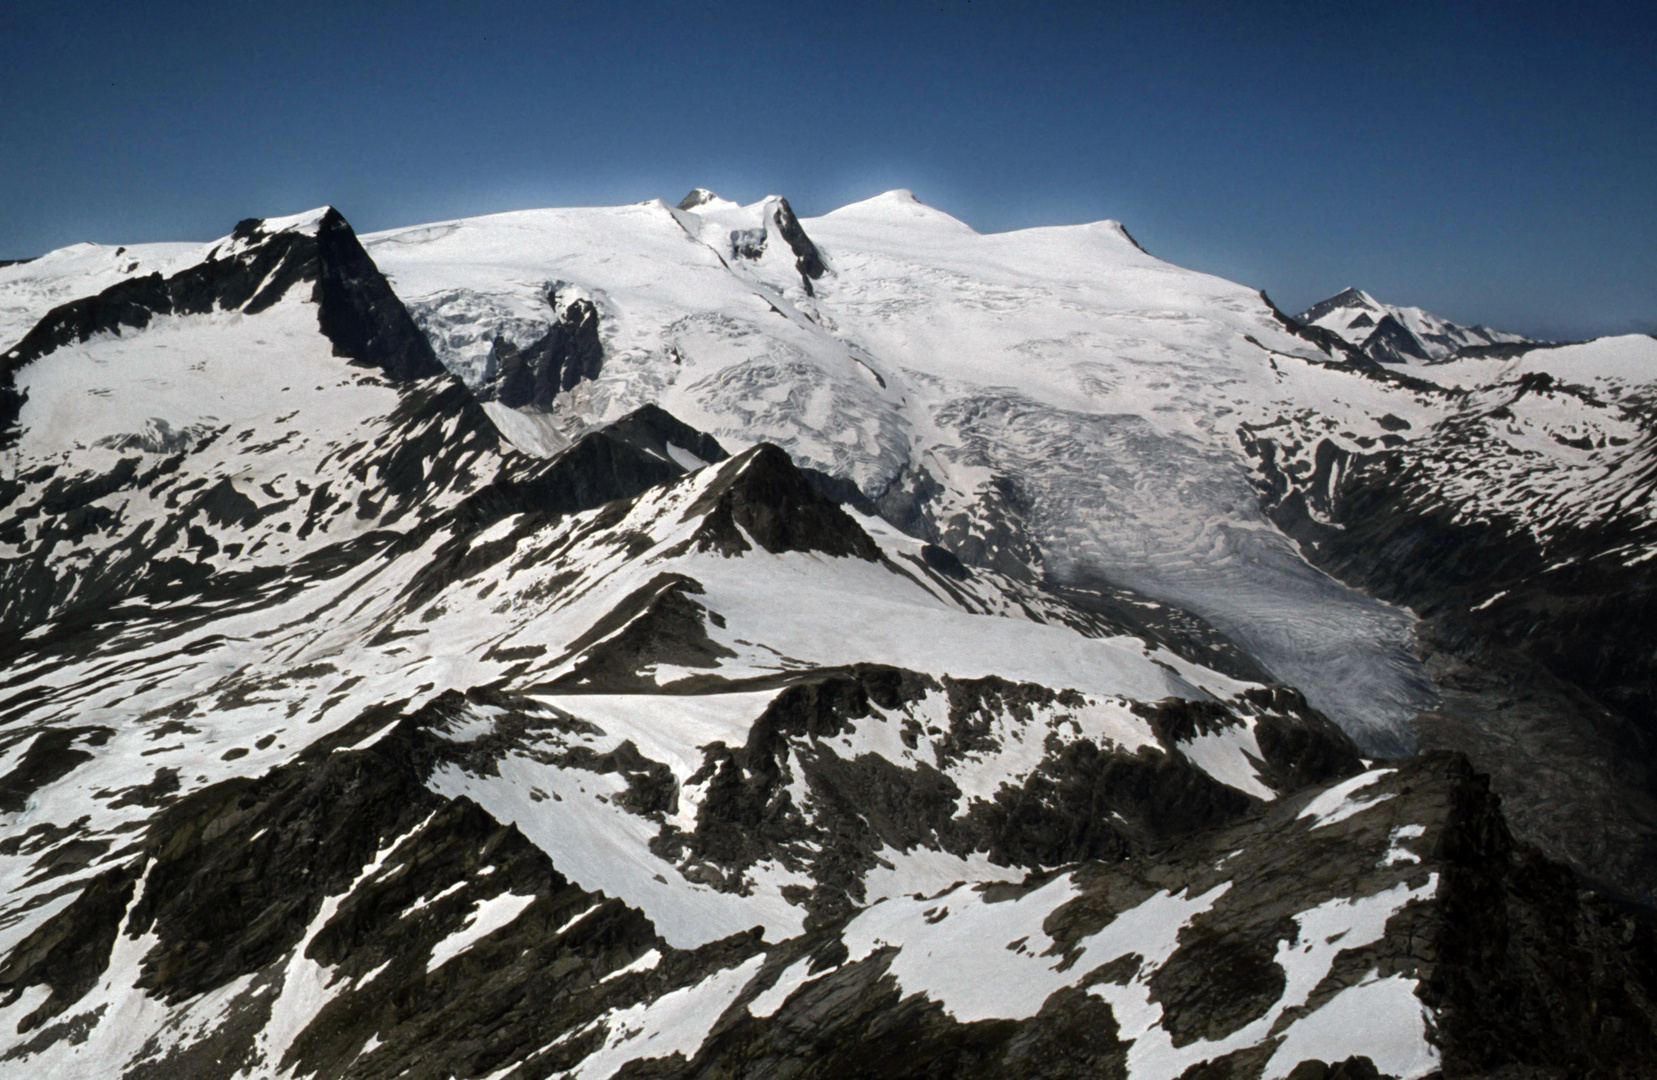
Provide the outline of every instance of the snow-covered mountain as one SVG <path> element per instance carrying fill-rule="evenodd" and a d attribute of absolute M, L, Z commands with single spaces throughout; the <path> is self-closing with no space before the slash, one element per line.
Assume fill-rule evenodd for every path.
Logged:
<path fill-rule="evenodd" d="M 679 210 L 658 202 L 629 207 L 521 212 L 372 235 L 364 241 L 453 371 L 472 374 L 506 346 L 526 356 L 550 337 L 577 341 L 566 297 L 576 296 L 577 319 L 592 304 L 603 361 L 597 375 L 507 421 L 519 446 L 544 453 L 591 426 L 651 402 L 737 448 L 770 440 L 806 466 L 847 482 L 909 531 L 1007 574 L 1083 588 L 1123 586 L 1198 613 L 1376 747 L 1406 747 L 1405 720 L 1430 698 L 1404 648 L 1408 618 L 1329 582 L 1262 518 L 1236 431 L 1314 405 L 1352 438 L 1385 438 L 1382 415 L 1425 416 L 1426 402 L 1326 367 L 1327 357 L 1251 290 L 1146 256 L 1115 222 L 987 236 L 899 191 L 802 223 L 824 273 L 807 276 L 777 220 L 794 218 L 776 198 L 744 208 L 701 192 Z"/>
<path fill-rule="evenodd" d="M 530 211 L 357 236 L 334 210 L 247 222 L 212 244 L 71 249 L 0 269 L 0 309 L 15 325 L 0 383 L 0 1075 L 173 1076 L 1368 1076 L 1473 1075 L 1510 1064 L 1614 1070 L 1657 1053 L 1653 932 L 1532 846 L 1625 896 L 1651 883 L 1649 593 L 1657 342 L 1629 337 L 1397 371 L 1354 363 L 1246 288 L 1156 261 L 1113 223 L 985 236 L 900 191 L 803 221 L 781 197 L 741 206 L 699 189 L 677 205 Z M 1483 779 L 1455 754 L 1397 757 L 1416 743 L 1463 752 L 1491 771 L 1521 843 Z"/>
<path fill-rule="evenodd" d="M 581 362 L 598 373 L 538 406 L 503 417 L 519 444 L 539 451 L 650 401 L 738 448 L 763 438 L 783 447 L 830 491 L 975 565 L 1074 594 L 1120 589 L 1200 620 L 1267 673 L 1295 686 L 1372 752 L 1409 749 L 1457 695 L 1422 657 L 1420 614 L 1454 601 L 1470 609 L 1509 585 L 1513 563 L 1484 557 L 1493 535 L 1527 537 L 1526 567 L 1569 573 L 1565 548 L 1622 552 L 1633 586 L 1598 594 L 1623 617 L 1554 620 L 1576 604 L 1547 600 L 1548 618 L 1518 622 L 1547 673 L 1615 695 L 1625 723 L 1581 719 L 1547 749 L 1497 738 L 1512 713 L 1442 721 L 1503 783 L 1510 808 L 1555 853 L 1638 894 L 1657 887 L 1646 766 L 1617 765 L 1620 746 L 1657 724 L 1657 695 L 1637 672 L 1650 633 L 1636 629 L 1639 566 L 1650 551 L 1651 420 L 1645 404 L 1657 361 L 1652 339 L 1632 336 L 1561 349 L 1506 346 L 1423 367 L 1356 363 L 1322 332 L 1282 315 L 1258 292 L 1155 260 L 1113 222 L 986 235 L 898 190 L 798 224 L 824 273 L 803 276 L 776 197 L 743 208 L 699 188 L 682 205 L 528 211 L 377 234 L 364 241 L 454 371 L 496 338 L 531 349 L 559 324 L 590 327 Z M 1401 572 L 1384 544 L 1338 570 L 1292 515 L 1337 531 L 1354 462 L 1419 471 L 1427 478 L 1410 503 L 1444 506 L 1457 528 L 1400 580 L 1457 566 L 1455 591 L 1413 594 L 1376 579 Z M 591 323 L 547 303 L 553 293 L 593 307 Z M 1559 790 L 1599 792 L 1560 811 Z M 1375 520 L 1409 520 L 1374 507 Z M 1575 660 L 1551 644 L 1563 635 Z"/>
<path fill-rule="evenodd" d="M 1521 335 L 1491 329 L 1481 325 L 1461 326 L 1419 308 L 1384 305 L 1362 290 L 1350 287 L 1295 316 L 1300 323 L 1328 330 L 1381 363 L 1404 364 L 1443 361 L 1470 351 L 1496 346 L 1533 344 Z"/>

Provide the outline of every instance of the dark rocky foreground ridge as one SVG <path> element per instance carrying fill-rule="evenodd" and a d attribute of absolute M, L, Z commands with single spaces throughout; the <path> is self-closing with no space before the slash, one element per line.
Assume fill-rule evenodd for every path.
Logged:
<path fill-rule="evenodd" d="M 286 1073 L 329 1077 L 560 1076 L 651 1028 L 647 1003 L 701 1000 L 700 1045 L 628 1065 L 621 1076 L 1125 1076 L 1139 1073 L 1127 1031 L 1136 998 L 1161 1007 L 1154 1035 L 1168 1058 L 1209 1058 L 1161 1076 L 1258 1076 L 1282 1044 L 1293 1058 L 1361 1038 L 1364 999 L 1408 979 L 1431 1013 L 1444 1076 L 1640 1076 L 1656 1050 L 1650 994 L 1657 953 L 1649 922 L 1582 891 L 1570 873 L 1512 841 L 1485 784 L 1458 756 L 1419 757 L 1364 774 L 1363 811 L 1325 826 L 1309 814 L 1319 786 L 1269 807 L 1246 807 L 1155 851 L 1032 874 L 1021 882 L 888 900 L 894 922 L 871 945 L 856 916 L 825 920 L 801 937 L 771 943 L 744 931 L 688 951 L 667 945 L 638 909 L 570 883 L 549 855 L 465 798 L 439 798 L 424 782 L 437 766 L 487 771 L 508 740 L 560 729 L 569 718 L 517 713 L 511 700 L 479 696 L 514 716 L 480 741 L 452 738 L 469 703 L 454 696 L 397 719 L 390 733 L 362 751 L 321 744 L 262 777 L 206 787 L 157 813 L 128 865 L 100 873 L 76 900 L 14 948 L 0 976 L 11 995 L 43 983 L 53 994 L 20 1022 L 12 1060 L 82 1036 L 96 1015 L 76 1011 L 121 941 L 144 943 L 137 985 L 155 998 L 183 1008 L 214 994 L 224 1003 L 201 1039 L 182 1047 L 144 1046 L 122 1075 L 200 1077 Z M 335 989 L 277 1061 L 261 1057 L 262 1041 L 307 969 Z M 985 991 L 951 974 L 1008 981 L 1031 976 L 1039 968 L 1035 996 L 997 980 L 987 996 L 1020 999 L 1009 1019 L 959 1019 Z M 1109 932 L 1136 913 L 1184 900 L 1198 911 L 1173 937 L 1148 924 L 1124 938 Z M 646 768 L 624 755 L 578 761 L 577 769 L 626 775 L 641 807 L 660 797 Z M 449 960 L 441 948 L 478 915 L 506 902 L 516 916 Z M 1324 1065 L 1295 1062 L 1294 1076 L 1381 1076 L 1361 1054 Z M 708 803 L 697 832 L 746 825 L 739 807 Z M 1356 1029 L 1294 1026 L 1328 1006 Z M 915 788 L 891 786 L 885 799 L 915 802 Z M 904 954 L 926 949 L 919 980 Z M 951 935 L 951 917 L 972 927 Z"/>
<path fill-rule="evenodd" d="M 1260 443 L 1268 512 L 1318 566 L 1383 598 L 1410 606 L 1420 617 L 1416 646 L 1440 688 L 1441 704 L 1415 721 L 1423 746 L 1463 750 L 1496 778 L 1511 819 L 1537 844 L 1626 898 L 1650 905 L 1657 883 L 1657 693 L 1650 660 L 1657 648 L 1657 614 L 1649 567 L 1617 556 L 1648 541 L 1653 530 L 1639 513 L 1657 483 L 1650 405 L 1636 401 L 1628 411 L 1643 435 L 1625 447 L 1599 445 L 1625 489 L 1607 521 L 1563 509 L 1545 530 L 1517 511 L 1471 521 L 1440 493 L 1446 471 L 1487 469 L 1508 454 L 1498 435 L 1520 402 L 1593 399 L 1593 390 L 1542 376 L 1527 375 L 1464 402 L 1454 421 L 1428 440 L 1352 455 L 1326 444 L 1316 449 L 1317 469 L 1295 478 L 1278 466 L 1274 447 Z"/>
<path fill-rule="evenodd" d="M 1514 837 L 1487 780 L 1454 751 L 1378 762 L 1204 620 L 1123 589 L 1047 589 L 958 543 L 926 543 L 892 529 L 864 496 L 765 442 L 739 453 L 650 405 L 537 458 L 503 440 L 476 395 L 434 366 L 400 301 L 336 213 L 280 229 L 249 221 L 201 264 L 55 309 L 9 357 L 17 467 L 0 480 L 0 814 L 0 1076 L 679 1077 L 1641 1077 L 1657 1057 L 1657 941 L 1645 910 L 1606 899 L 1551 856 L 1591 850 L 1633 879 L 1647 858 L 1605 825 L 1543 851 Z M 1463 717 L 1493 700 L 1478 679 L 1530 679 L 1503 716 L 1565 700 L 1612 747 L 1642 746 L 1572 688 L 1602 683 L 1619 715 L 1641 715 L 1639 614 L 1606 591 L 1643 587 L 1637 574 L 1555 586 L 1515 536 L 1480 531 L 1473 543 L 1417 508 L 1407 455 L 1341 462 L 1339 482 L 1265 470 L 1277 520 L 1333 572 L 1398 589 L 1469 694 Z M 96 364 L 175 329 L 187 340 L 223 332 L 252 359 L 280 332 L 313 366 L 187 424 L 136 413 L 92 442 L 52 443 L 40 413 L 55 365 Z M 515 372 L 545 404 L 598 372 L 598 307 L 574 306 Z M 1487 617 L 1495 586 L 1556 622 Z M 220 339 L 165 372 L 181 388 L 226 350 Z M 1551 837 L 1544 804 L 1517 800 L 1533 834 Z"/>

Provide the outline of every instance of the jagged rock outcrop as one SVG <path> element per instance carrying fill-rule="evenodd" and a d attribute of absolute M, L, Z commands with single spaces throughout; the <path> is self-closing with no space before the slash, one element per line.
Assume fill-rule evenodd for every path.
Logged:
<path fill-rule="evenodd" d="M 7 367 L 17 408 L 0 489 L 0 1076 L 517 1078 L 1101 1075 L 1136 1080 L 1637 1076 L 1657 1050 L 1657 948 L 1639 884 L 1648 869 L 1640 653 L 1652 462 L 1644 339 L 1396 367 L 1282 316 L 1259 294 L 1156 262 L 1113 223 L 985 237 L 900 191 L 803 224 L 775 197 L 745 208 L 699 191 L 681 205 L 514 214 L 355 239 L 332 211 L 243 225 L 217 246 L 71 253 L 100 286 L 65 305 L 61 281 L 34 289 L 30 360 Z M 494 341 L 496 369 L 478 384 L 474 363 Z M 430 370 L 439 354 L 475 385 Z"/>
<path fill-rule="evenodd" d="M 512 745 L 577 723 L 480 691 L 438 698 L 414 713 L 367 714 L 260 779 L 227 781 L 179 799 L 155 817 L 121 868 L 104 873 L 11 953 L 0 973 L 8 1004 L 39 985 L 53 992 L 27 1019 L 13 1061 L 109 1043 L 100 978 L 137 974 L 136 988 L 179 1011 L 194 1039 L 159 1032 L 119 1067 L 122 1075 L 207 1079 L 238 1075 L 551 1077 L 569 1070 L 671 1076 L 1076 1076 L 1304 1076 L 1497 1075 L 1520 1066 L 1548 1075 L 1635 1077 L 1657 1046 L 1652 990 L 1657 948 L 1649 923 L 1580 891 L 1568 872 L 1513 844 L 1484 782 L 1454 755 L 1402 761 L 1268 805 L 1249 804 L 1170 844 L 987 886 L 957 885 L 842 910 L 781 941 L 742 931 L 688 950 L 666 941 L 636 907 L 573 884 L 550 854 L 467 798 L 436 795 L 429 781 L 444 769 L 489 775 Z M 914 676 L 870 669 L 783 694 L 755 738 L 822 739 L 875 703 L 895 708 Z M 705 858 L 772 832 L 779 818 L 736 781 L 713 782 L 695 836 Z M 624 779 L 634 814 L 672 814 L 673 792 L 632 752 L 564 757 L 576 774 Z M 909 783 L 848 802 L 883 830 L 925 806 L 926 785 Z M 472 720 L 481 708 L 513 715 L 480 734 Z M 979 708 L 1015 690 L 1005 686 L 968 691 Z M 1333 1044 L 1354 1051 L 1328 1063 Z"/>
<path fill-rule="evenodd" d="M 382 370 L 392 381 L 407 382 L 446 374 L 429 345 L 337 209 L 327 208 L 302 226 L 267 230 L 263 218 L 240 221 L 231 235 L 199 262 L 164 279 L 159 273 L 121 282 L 97 294 L 55 308 L 2 357 L 0 369 L 0 434 L 15 440 L 15 426 L 25 397 L 16 388 L 16 371 L 64 345 L 85 342 L 97 334 L 144 328 L 157 316 L 187 316 L 234 310 L 255 316 L 280 301 L 296 284 L 309 284 L 320 332 L 332 343 L 334 354 Z"/>
<path fill-rule="evenodd" d="M 590 299 L 577 298 L 559 310 L 556 292 L 548 296 L 548 302 L 558 315 L 542 338 L 523 348 L 497 336 L 486 370 L 494 373 L 493 380 L 485 384 L 484 393 L 508 408 L 532 408 L 549 411 L 559 394 L 568 392 L 580 382 L 596 379 L 603 365 L 603 350 L 599 335 L 598 314 Z"/>

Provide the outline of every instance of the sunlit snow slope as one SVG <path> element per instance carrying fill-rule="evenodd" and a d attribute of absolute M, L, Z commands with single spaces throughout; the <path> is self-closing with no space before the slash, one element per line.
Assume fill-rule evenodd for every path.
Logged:
<path fill-rule="evenodd" d="M 1373 746 L 1407 746 L 1404 719 L 1431 699 L 1403 646 L 1409 619 L 1316 573 L 1263 517 L 1238 432 L 1244 424 L 1290 423 L 1347 442 L 1386 437 L 1388 415 L 1425 425 L 1436 396 L 1342 369 L 1251 290 L 1149 257 L 1113 222 L 984 236 L 900 190 L 801 223 L 822 272 L 810 277 L 779 223 L 779 199 L 742 207 L 706 194 L 678 210 L 657 202 L 618 208 L 529 211 L 375 234 L 364 241 L 453 370 L 479 377 L 497 334 L 527 348 L 561 318 L 546 297 L 588 296 L 598 309 L 603 370 L 534 415 L 533 424 L 569 435 L 652 401 L 735 446 L 771 440 L 805 465 L 851 481 L 892 520 L 951 549 L 972 564 L 1072 585 L 1124 585 L 1201 615 Z"/>
<path fill-rule="evenodd" d="M 633 1059 L 695 1054 L 716 1020 L 766 964 L 843 935 L 850 979 L 886 966 L 857 913 L 876 906 L 875 925 L 911 919 L 902 897 L 978 881 L 1013 889 L 1028 872 L 1149 852 L 1358 770 L 1353 747 L 1291 689 L 1233 676 L 1192 659 L 1174 622 L 1140 636 L 1133 600 L 1119 600 L 1124 625 L 829 501 L 775 444 L 736 454 L 651 405 L 569 438 L 549 457 L 522 454 L 497 437 L 484 406 L 442 368 L 341 217 L 329 211 L 251 222 L 164 274 L 130 276 L 51 310 L 5 355 L 4 679 L 0 683 L 1 1074 L 329 1075 L 388 1041 L 370 1068 L 396 1070 L 429 1041 L 399 1020 L 339 1017 L 383 991 L 408 1002 L 468 978 L 499 986 L 495 936 L 527 931 L 555 954 L 588 913 L 608 908 L 597 937 L 551 967 L 592 983 L 656 972 L 512 1027 L 495 1063 L 526 1060 L 570 1037 L 569 1064 L 602 1076 Z M 904 996 L 949 1003 L 952 1017 L 1030 1019 L 1029 1005 L 1077 981 L 1019 960 L 1007 994 L 963 1008 L 924 972 L 902 974 Z M 1413 871 L 1315 885 L 1306 900 L 1380 891 L 1407 872 L 1430 899 L 1435 878 Z M 1432 1062 L 1419 1003 L 1406 992 L 1394 1009 L 1412 1061 Z M 1088 892 L 1066 879 L 1027 910 L 1045 913 Z M 793 219 L 780 201 L 762 210 L 779 232 Z M 802 291 L 814 264 L 790 248 Z M 1373 829 L 1356 845 L 1367 860 L 1383 838 Z M 633 1045 L 641 1024 L 670 1039 Z"/>
<path fill-rule="evenodd" d="M 1643 573 L 1653 545 L 1652 341 L 1619 339 L 1393 371 L 1285 318 L 1258 293 L 1155 261 L 1113 223 L 983 236 L 900 191 L 803 223 L 781 197 L 741 206 L 699 189 L 679 205 L 523 212 L 358 238 L 334 210 L 248 222 L 209 245 L 124 250 L 78 247 L 0 272 L 13 337 L 0 364 L 0 1076 L 476 1078 L 1014 1076 L 1329 1078 L 1333 1061 L 1402 1078 L 1657 1055 L 1657 937 L 1510 836 L 1486 780 L 1454 754 L 1369 762 L 1309 696 L 1374 750 L 1401 748 L 1429 695 L 1405 644 L 1411 614 L 1336 583 L 1313 563 L 1424 614 L 1416 630 L 1576 641 L 1632 714 L 1644 691 Z M 1519 805 L 1534 833 L 1636 891 L 1653 861 L 1574 800 L 1548 815 L 1554 789 Z M 1579 787 L 1637 791 L 1632 754 L 1615 767 L 1547 764 Z M 1556 725 L 1505 778 L 1580 730 Z M 1485 698 L 1553 704 L 1532 682 Z"/>

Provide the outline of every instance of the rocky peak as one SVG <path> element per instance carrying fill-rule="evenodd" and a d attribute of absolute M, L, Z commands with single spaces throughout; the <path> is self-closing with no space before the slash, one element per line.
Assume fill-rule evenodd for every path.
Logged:
<path fill-rule="evenodd" d="M 795 256 L 795 264 L 808 293 L 813 292 L 811 283 L 820 278 L 827 269 L 820 252 L 805 232 L 786 199 L 778 196 L 770 208 L 770 220 L 775 223 L 778 232 Z"/>
<path fill-rule="evenodd" d="M 812 485 L 783 450 L 770 444 L 762 444 L 722 464 L 714 480 L 685 512 L 687 519 L 699 514 L 706 518 L 698 533 L 700 546 L 733 555 L 749 549 L 748 537 L 773 554 L 789 551 L 813 551 L 874 561 L 881 557 L 878 546 L 847 512 Z"/>
<path fill-rule="evenodd" d="M 693 189 L 683 197 L 677 205 L 680 210 L 690 211 L 715 201 L 721 201 L 717 195 L 709 189 L 698 187 Z"/>
<path fill-rule="evenodd" d="M 1317 322 L 1332 312 L 1347 309 L 1358 309 L 1369 312 L 1379 312 L 1381 309 L 1379 304 L 1365 292 L 1355 287 L 1349 287 L 1315 305 L 1295 317 L 1300 321 L 1306 323 Z"/>
<path fill-rule="evenodd" d="M 547 299 L 556 316 L 542 337 L 523 348 L 498 335 L 485 365 L 486 381 L 478 390 L 484 399 L 497 401 L 505 407 L 550 412 L 557 398 L 573 389 L 579 382 L 595 380 L 602 368 L 604 357 L 597 309 L 590 299 L 578 296 L 560 309 L 556 290 L 549 292 Z"/>
<path fill-rule="evenodd" d="M 1419 308 L 1383 304 L 1365 291 L 1351 287 L 1309 308 L 1295 318 L 1304 326 L 1328 330 L 1375 361 L 1389 365 L 1441 361 L 1494 345 L 1524 342 L 1523 336 L 1489 329 L 1481 325 L 1461 326 Z"/>
<path fill-rule="evenodd" d="M 0 432 L 15 421 L 23 401 L 14 389 L 16 371 L 66 344 L 88 341 L 95 334 L 145 328 L 155 316 L 186 316 L 233 310 L 256 316 L 282 300 L 295 286 L 310 285 L 308 300 L 316 306 L 319 329 L 332 343 L 334 354 L 357 364 L 380 369 L 393 381 L 406 382 L 447 374 L 431 348 L 342 215 L 331 206 L 289 219 L 244 219 L 200 261 L 164 278 L 159 272 L 122 281 L 97 294 L 55 307 L 0 361 Z"/>

